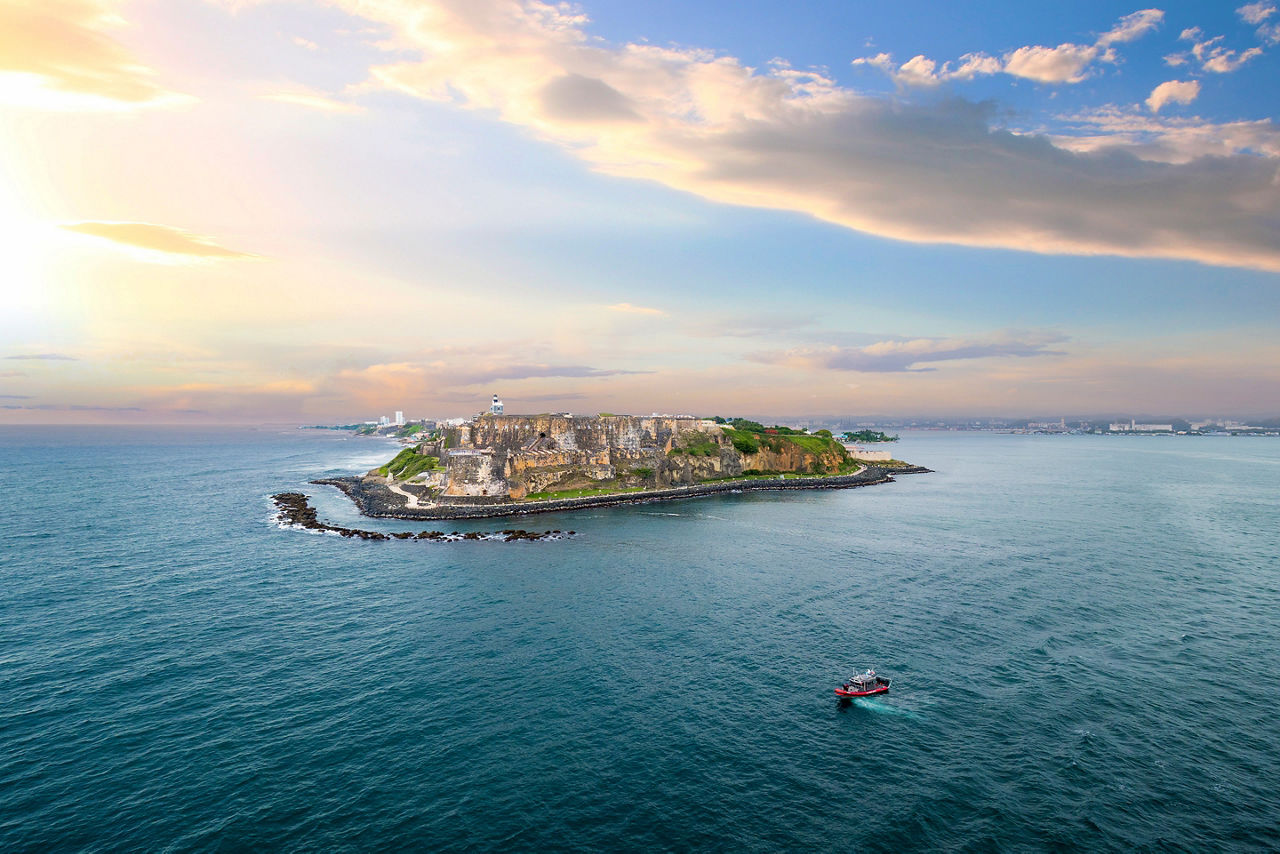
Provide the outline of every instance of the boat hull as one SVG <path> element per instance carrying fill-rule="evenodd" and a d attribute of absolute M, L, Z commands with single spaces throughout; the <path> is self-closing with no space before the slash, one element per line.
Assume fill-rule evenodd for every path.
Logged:
<path fill-rule="evenodd" d="M 870 696 L 889 692 L 889 687 L 886 685 L 880 685 L 872 689 L 861 691 L 846 691 L 841 688 L 837 688 L 834 692 L 837 697 L 849 699 L 853 698 Z"/>

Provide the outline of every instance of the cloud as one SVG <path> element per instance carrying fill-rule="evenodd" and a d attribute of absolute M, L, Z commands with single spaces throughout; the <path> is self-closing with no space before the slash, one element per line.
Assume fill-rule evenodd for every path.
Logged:
<path fill-rule="evenodd" d="M 123 24 L 111 0 L 38 0 L 26 2 L 0 2 L 0 76 L 8 77 L 10 85 L 0 87 L 9 100 L 56 108 L 142 107 L 191 101 L 189 97 L 170 92 L 153 81 L 154 72 L 139 63 L 133 54 L 105 33 Z"/>
<path fill-rule="evenodd" d="M 1280 271 L 1280 193 L 1275 162 L 1252 151 L 1180 164 L 1143 159 L 1144 148 L 1127 150 L 1123 143 L 1089 150 L 1058 147 L 1050 137 L 995 128 L 993 107 L 954 98 L 919 104 L 859 94 L 820 74 L 774 65 L 761 71 L 707 50 L 639 44 L 612 45 L 588 36 L 581 16 L 560 5 L 504 0 L 426 0 L 409 7 L 393 0 L 340 0 L 348 10 L 388 26 L 393 42 L 417 54 L 373 68 L 364 89 L 387 89 L 484 110 L 578 156 L 602 173 L 658 182 L 715 201 L 806 213 L 850 228 L 894 239 L 1047 252 L 1171 258 Z M 546 87 L 570 74 L 599 81 L 621 95 L 637 121 L 598 121 L 599 98 L 579 90 L 580 110 L 564 117 L 574 98 L 548 109 Z M 1071 78 L 1081 73 L 1061 56 L 1024 56 L 1024 73 Z"/>
<path fill-rule="evenodd" d="M 523 403 L 537 403 L 575 401 L 589 399 L 587 394 L 576 392 L 566 392 L 562 393 L 536 394 L 521 395 L 517 397 L 509 395 L 504 396 L 504 402 L 509 411 Z M 478 397 L 474 394 L 453 394 L 436 396 L 435 400 L 451 403 L 477 404 Z"/>
<path fill-rule="evenodd" d="M 1207 157 L 1229 158 L 1244 154 L 1280 160 L 1280 128 L 1268 120 L 1221 123 L 1208 122 L 1198 117 L 1163 117 L 1144 114 L 1136 108 L 1109 107 L 1057 117 L 1064 125 L 1063 132 L 1053 137 L 1055 146 L 1074 151 L 1099 153 L 1116 148 L 1135 154 L 1145 160 L 1178 164 L 1185 164 Z"/>
<path fill-rule="evenodd" d="M 1205 39 L 1201 29 L 1197 27 L 1182 30 L 1179 39 L 1194 42 L 1189 52 L 1164 57 L 1165 63 L 1175 67 L 1186 63 L 1193 59 L 1198 62 L 1203 70 L 1218 73 L 1232 73 L 1252 59 L 1263 54 L 1263 50 L 1257 46 L 1241 51 L 1230 50 L 1221 44 L 1226 37 L 1220 35 Z M 1259 30 L 1259 36 L 1266 38 L 1265 27 Z"/>
<path fill-rule="evenodd" d="M 12 360 L 30 360 L 53 361 L 79 361 L 74 357 L 57 353 L 41 353 L 37 354 L 22 354 L 6 356 L 5 359 Z M 6 376 L 15 376 L 20 374 L 6 374 Z"/>
<path fill-rule="evenodd" d="M 1153 30 L 1163 21 L 1165 13 L 1161 10 L 1152 8 L 1135 12 L 1121 18 L 1117 25 L 1099 38 L 1097 44 L 1107 46 L 1116 43 L 1131 42 Z"/>
<path fill-rule="evenodd" d="M 1006 56 L 1003 71 L 1012 75 L 1046 83 L 1076 83 L 1085 80 L 1087 69 L 1099 55 L 1097 46 L 1066 43 L 1055 47 L 1033 46 L 1021 47 Z"/>
<path fill-rule="evenodd" d="M 823 348 L 799 348 L 786 351 L 751 354 L 748 359 L 759 363 L 801 368 L 875 373 L 886 372 L 919 372 L 936 370 L 929 367 L 917 367 L 921 364 L 1000 357 L 1064 356 L 1063 352 L 1046 349 L 1049 344 L 1064 340 L 1061 336 L 1048 336 L 1031 340 L 1001 339 L 986 341 L 929 338 L 884 341 L 861 347 L 830 346 Z"/>
<path fill-rule="evenodd" d="M 649 315 L 660 316 L 667 314 L 663 310 L 651 307 L 639 306 L 624 302 L 608 306 L 609 311 L 624 313 Z"/>
<path fill-rule="evenodd" d="M 867 66 L 877 68 L 886 73 L 892 73 L 893 69 L 893 61 L 891 55 L 885 52 L 882 52 L 870 57 L 862 57 L 853 59 L 851 64 L 855 66 Z"/>
<path fill-rule="evenodd" d="M 1013 76 L 1051 84 L 1078 83 L 1087 78 L 1090 66 L 1096 61 L 1114 62 L 1116 58 L 1113 45 L 1136 40 L 1158 26 L 1163 20 L 1164 12 L 1157 9 L 1146 9 L 1124 16 L 1112 29 L 1101 35 L 1094 44 L 1063 43 L 1053 47 L 1037 45 L 1020 47 L 1004 55 L 1003 60 L 980 52 L 963 54 L 955 67 L 948 61 L 940 67 L 935 61 L 919 54 L 895 69 L 890 54 L 884 53 L 853 60 L 853 64 L 876 67 L 891 75 L 897 84 L 907 86 L 933 86 L 953 80 L 966 80 L 1002 72 Z"/>
<path fill-rule="evenodd" d="M 0 371 L 0 378 L 19 378 L 28 376 L 25 372 L 17 371 Z"/>
<path fill-rule="evenodd" d="M 31 399 L 32 395 L 6 394 L 0 394 L 0 399 L 21 400 Z"/>
<path fill-rule="evenodd" d="M 1200 94 L 1200 83 L 1196 81 L 1185 81 L 1171 80 L 1160 84 L 1152 91 L 1145 103 L 1153 113 L 1158 112 L 1167 103 L 1189 104 Z"/>
<path fill-rule="evenodd" d="M 332 381 L 339 389 L 368 400 L 405 399 L 422 396 L 425 390 L 438 397 L 438 390 L 488 385 L 498 381 L 517 381 L 535 379 L 600 379 L 612 377 L 654 373 L 650 371 L 594 368 L 586 365 L 507 362 L 491 357 L 487 362 L 481 354 L 443 351 L 421 361 L 388 362 L 340 371 Z M 466 399 L 480 399 L 468 392 Z"/>
<path fill-rule="evenodd" d="M 146 223 L 114 222 L 84 222 L 61 226 L 66 230 L 108 240 L 123 245 L 173 255 L 185 256 L 203 259 L 245 259 L 259 257 L 254 255 L 229 249 L 216 243 L 210 238 L 173 227 Z"/>
<path fill-rule="evenodd" d="M 363 109 L 360 105 L 336 99 L 326 94 L 309 91 L 285 91 L 262 94 L 258 98 L 308 108 L 324 112 L 350 114 L 363 113 Z"/>
<path fill-rule="evenodd" d="M 1260 2 L 1256 2 L 1239 7 L 1235 12 L 1247 23 L 1253 25 L 1259 25 L 1276 12 L 1278 8 L 1273 4 L 1264 0 Z"/>
<path fill-rule="evenodd" d="M 1238 53 L 1234 51 L 1218 48 L 1213 50 L 1210 56 L 1204 60 L 1202 66 L 1205 70 L 1217 73 L 1230 73 L 1238 69 L 1251 59 L 1261 55 L 1263 51 L 1258 47 L 1253 47 Z"/>
<path fill-rule="evenodd" d="M 45 404 L 27 405 L 8 404 L 0 406 L 4 410 L 18 410 L 52 412 L 144 412 L 143 408 L 134 406 L 129 407 L 96 405 L 70 404 Z"/>
<path fill-rule="evenodd" d="M 568 122 L 627 122 L 640 121 L 640 117 L 633 109 L 629 98 L 600 79 L 572 73 L 551 79 L 541 90 L 542 110 L 552 118 Z"/>
<path fill-rule="evenodd" d="M 932 86 L 952 80 L 970 80 L 977 76 L 994 74 L 1002 70 L 1001 61 L 985 54 L 976 53 L 963 55 L 958 66 L 953 68 L 949 62 L 939 68 L 936 62 L 922 55 L 918 55 L 904 63 L 895 70 L 890 67 L 886 68 L 896 83 L 906 86 Z M 878 61 L 882 58 L 888 59 L 888 54 L 881 54 L 865 63 L 882 67 L 886 64 Z M 854 64 L 865 64 L 860 60 L 854 60 Z"/>
<path fill-rule="evenodd" d="M 652 371 L 645 371 L 602 369 L 579 365 L 560 365 L 515 364 L 485 369 L 462 369 L 449 373 L 450 385 L 470 385 L 483 384 L 502 379 L 513 380 L 536 378 L 565 377 L 572 378 L 595 378 L 652 373 Z"/>

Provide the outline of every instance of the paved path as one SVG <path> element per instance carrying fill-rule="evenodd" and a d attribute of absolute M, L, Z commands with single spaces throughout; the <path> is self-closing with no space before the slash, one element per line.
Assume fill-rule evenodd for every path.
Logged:
<path fill-rule="evenodd" d="M 405 498 L 407 508 L 421 509 L 422 507 L 417 496 L 396 485 L 389 477 L 387 480 L 387 487 L 393 492 Z"/>

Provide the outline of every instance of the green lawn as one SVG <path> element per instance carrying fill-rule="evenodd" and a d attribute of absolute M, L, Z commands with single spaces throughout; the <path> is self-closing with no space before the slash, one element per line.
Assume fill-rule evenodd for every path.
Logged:
<path fill-rule="evenodd" d="M 646 487 L 606 487 L 604 488 L 585 488 L 573 490 L 531 493 L 526 496 L 525 501 L 538 501 L 588 497 L 644 491 Z"/>

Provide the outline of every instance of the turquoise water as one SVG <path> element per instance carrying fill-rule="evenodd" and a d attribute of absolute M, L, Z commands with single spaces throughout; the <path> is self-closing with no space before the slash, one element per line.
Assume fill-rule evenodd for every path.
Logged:
<path fill-rule="evenodd" d="M 268 494 L 301 487 L 331 521 L 394 532 L 422 525 L 360 519 L 337 491 L 305 485 L 311 477 L 367 469 L 395 451 L 388 443 L 320 432 L 1 428 L 0 449 L 0 850 L 736 849 L 753 850 L 1255 850 L 1275 847 L 1280 816 L 1280 441 L 1238 438 L 1055 437 L 928 433 L 908 434 L 894 452 L 938 471 L 863 490 L 729 496 L 544 517 L 522 527 L 577 529 L 571 542 L 359 542 L 274 526 Z M 856 668 L 868 665 L 894 678 L 891 694 L 841 707 L 830 692 Z M 462 531 L 494 529 L 493 521 L 450 525 Z"/>

